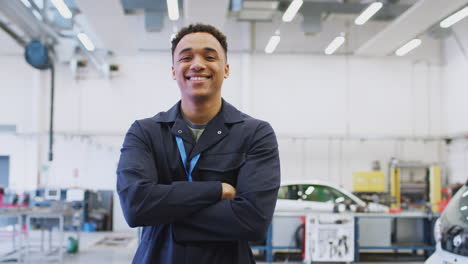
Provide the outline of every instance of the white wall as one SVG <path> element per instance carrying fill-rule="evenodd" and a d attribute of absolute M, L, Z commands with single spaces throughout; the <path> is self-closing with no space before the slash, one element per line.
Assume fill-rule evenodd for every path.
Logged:
<path fill-rule="evenodd" d="M 468 139 L 459 139 L 452 141 L 448 149 L 447 156 L 447 163 L 449 170 L 449 183 L 452 184 L 463 183 L 467 182 L 468 178 Z"/>
<path fill-rule="evenodd" d="M 443 133 L 440 67 L 433 65 L 389 58 L 377 59 L 316 56 L 302 54 L 288 55 L 273 55 L 234 53 L 228 55 L 232 73 L 223 88 L 224 96 L 228 101 L 247 113 L 270 122 L 279 136 L 283 179 L 305 179 L 309 178 L 327 180 L 351 189 L 351 173 L 355 171 L 370 170 L 372 160 L 379 160 L 384 170 L 391 157 L 429 162 L 444 161 L 443 146 L 436 141 L 395 140 L 395 136 L 408 137 L 436 136 Z M 23 87 L 24 91 L 10 88 L 9 92 L 15 100 L 3 100 L 5 109 L 18 108 L 18 117 L 1 116 L 0 122 L 10 122 L 22 118 L 21 127 L 31 123 L 31 140 L 27 140 L 27 133 L 16 135 L 16 142 L 6 139 L 12 146 L 0 144 L 0 151 L 23 157 L 17 160 L 17 167 L 28 168 L 24 171 L 12 168 L 12 179 L 26 178 L 33 179 L 39 172 L 41 183 L 51 186 L 69 187 L 74 186 L 96 189 L 113 189 L 115 185 L 115 171 L 123 136 L 133 120 L 152 116 L 158 112 L 169 108 L 179 99 L 179 91 L 170 74 L 171 58 L 167 53 L 148 52 L 134 56 L 114 58 L 114 62 L 120 65 L 119 75 L 110 80 L 103 80 L 92 71 L 81 73 L 82 78 L 74 79 L 66 64 L 57 66 L 55 121 L 55 159 L 50 165 L 47 161 L 47 139 L 49 87 L 47 73 L 38 74 L 24 65 L 22 56 L 13 59 L 19 68 L 10 69 L 8 65 L 2 63 L 0 72 L 6 72 L 11 80 L 11 87 Z M 116 196 L 115 205 L 115 230 L 121 230 L 126 228 Z M 28 77 L 32 83 L 35 77 L 40 88 L 28 84 Z M 26 116 L 35 111 L 37 117 L 31 121 Z M 382 138 L 371 140 L 358 140 L 371 136 Z M 27 105 L 31 100 L 34 104 L 28 109 Z M 329 139 L 330 134 L 341 139 Z"/>
<path fill-rule="evenodd" d="M 414 141 L 408 140 L 372 139 L 367 140 L 351 139 L 302 139 L 280 138 L 282 174 L 283 180 L 299 180 L 304 179 L 325 181 L 352 190 L 352 173 L 358 171 L 368 171 L 372 170 L 372 161 L 379 161 L 381 168 L 387 176 L 389 161 L 393 157 L 403 161 L 417 161 L 425 163 L 443 162 L 445 153 L 445 143 L 438 141 L 429 141 L 425 142 L 421 140 Z"/>
<path fill-rule="evenodd" d="M 257 117 L 270 121 L 280 136 L 280 142 L 283 179 L 317 179 L 331 181 L 348 189 L 352 189 L 352 172 L 370 170 L 372 161 L 379 160 L 383 170 L 387 172 L 389 159 L 393 157 L 406 161 L 443 162 L 444 145 L 440 141 L 404 140 L 396 140 L 395 137 L 434 137 L 443 134 L 442 118 L 441 83 L 441 67 L 427 62 L 416 62 L 390 58 L 380 59 L 314 56 L 308 55 L 255 55 L 252 59 L 252 94 L 251 98 L 253 113 Z M 359 137 L 366 138 L 371 137 L 376 139 L 368 140 L 358 140 Z"/>
<path fill-rule="evenodd" d="M 468 81 L 468 53 L 468 36 L 466 33 L 466 28 L 468 25 L 468 21 L 464 20 L 454 26 L 454 30 L 456 37 L 452 35 L 452 36 L 445 40 L 444 51 L 446 61 L 446 65 L 444 69 L 445 81 L 444 85 L 445 93 L 445 98 L 447 121 L 446 120 L 447 133 L 451 135 L 468 134 L 468 107 L 465 99 L 468 98 L 468 89 L 466 89 Z"/>
<path fill-rule="evenodd" d="M 444 69 L 444 94 L 446 121 L 446 130 L 448 135 L 457 138 L 450 143 L 447 155 L 447 161 L 449 169 L 449 176 L 450 183 L 463 183 L 467 181 L 468 177 L 468 137 L 468 105 L 467 103 L 468 93 L 467 85 L 468 81 L 468 53 L 468 36 L 465 31 L 468 25 L 468 21 L 462 20 L 454 26 L 453 30 L 455 34 L 444 41 L 444 54 L 446 62 Z"/>
<path fill-rule="evenodd" d="M 344 135 L 417 136 L 440 135 L 442 131 L 441 100 L 440 101 L 441 85 L 440 67 L 435 65 L 416 63 L 406 60 L 390 58 L 374 59 L 301 55 L 255 55 L 252 59 L 252 100 L 254 113 L 261 118 L 270 120 L 279 133 L 293 133 L 301 135 L 328 135 L 333 134 Z"/>
<path fill-rule="evenodd" d="M 0 125 L 15 125 L 17 133 L 9 132 L 0 132 L 0 155 L 5 155 L 10 157 L 10 186 L 15 189 L 24 190 L 30 189 L 35 187 L 37 182 L 38 160 L 38 137 L 33 133 L 37 131 L 38 119 L 38 94 L 41 83 L 41 77 L 40 73 L 28 66 L 22 56 L 10 56 L 2 56 L 0 59 L 0 78 L 1 82 L 0 91 Z M 18 136 L 17 132 L 23 134 L 23 136 Z"/>

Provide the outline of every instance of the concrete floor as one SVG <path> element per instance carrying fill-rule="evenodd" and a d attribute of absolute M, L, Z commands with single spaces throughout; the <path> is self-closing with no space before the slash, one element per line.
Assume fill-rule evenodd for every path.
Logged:
<path fill-rule="evenodd" d="M 64 254 L 63 264 L 92 264 L 96 263 L 117 264 L 130 264 L 135 252 L 137 244 L 137 239 L 133 240 L 125 246 L 96 246 L 97 242 L 106 236 L 125 236 L 136 237 L 136 235 L 132 233 L 121 234 L 113 233 L 81 233 L 80 240 L 80 248 L 78 254 Z M 30 259 L 27 263 L 41 264 L 54 263 L 61 263 L 58 261 L 53 261 L 41 260 L 38 254 L 32 253 Z M 11 240 L 2 238 L 0 241 L 0 255 L 11 246 Z M 40 242 L 40 232 L 33 232 L 30 239 L 32 244 Z M 387 263 L 423 264 L 423 262 L 408 262 L 361 262 L 366 264 Z M 303 262 L 282 261 L 277 263 L 299 264 Z M 65 242 L 68 236 L 75 236 L 71 233 L 65 234 Z M 264 264 L 266 262 L 257 262 L 260 264 Z M 14 262 L 4 262 L 7 263 L 16 263 Z M 46 237 L 46 244 L 47 242 L 47 235 Z M 0 263 L 4 263 L 1 260 Z"/>

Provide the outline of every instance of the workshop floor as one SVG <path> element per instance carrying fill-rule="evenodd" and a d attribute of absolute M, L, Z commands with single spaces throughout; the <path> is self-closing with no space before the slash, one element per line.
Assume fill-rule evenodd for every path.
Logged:
<path fill-rule="evenodd" d="M 137 237 L 132 233 L 128 234 L 106 233 L 101 232 L 97 233 L 82 233 L 80 239 L 80 248 L 78 254 L 64 254 L 63 264 L 92 264 L 96 263 L 119 264 L 130 264 L 137 245 L 137 240 L 133 239 L 125 245 L 114 246 L 106 245 L 97 245 L 97 243 L 106 237 Z M 33 253 L 31 256 L 31 261 L 27 262 L 28 263 L 40 264 L 59 263 L 58 261 L 38 260 L 40 259 L 39 255 Z M 2 238 L 0 241 L 0 254 L 7 248 L 11 246 L 11 241 Z M 423 262 L 415 262 L 402 261 L 398 262 L 361 262 L 369 264 L 385 263 L 389 264 L 394 263 L 417 264 L 423 264 Z M 40 232 L 32 232 L 31 237 L 31 243 L 36 244 L 41 241 L 40 238 Z M 279 263 L 298 264 L 303 262 L 291 261 L 274 262 Z M 74 235 L 66 233 L 65 236 L 65 246 L 68 237 Z M 46 244 L 48 237 L 45 237 Z M 13 263 L 9 261 L 4 263 Z M 257 262 L 261 264 L 266 262 Z"/>

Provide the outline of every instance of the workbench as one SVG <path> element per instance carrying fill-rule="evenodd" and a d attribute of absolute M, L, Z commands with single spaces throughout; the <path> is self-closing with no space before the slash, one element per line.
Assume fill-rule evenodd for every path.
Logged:
<path fill-rule="evenodd" d="M 28 231 L 26 238 L 26 243 L 25 258 L 27 262 L 33 258 L 50 261 L 51 260 L 57 260 L 61 263 L 63 259 L 65 244 L 64 234 L 65 226 L 73 227 L 76 232 L 77 239 L 79 242 L 80 230 L 80 223 L 73 223 L 77 212 L 73 211 L 56 211 L 43 210 L 39 211 L 29 211 L 25 213 L 26 219 L 25 223 L 29 231 L 34 227 L 40 230 L 40 242 L 38 245 L 33 243 L 33 240 Z M 54 230 L 56 230 L 57 237 L 53 238 Z M 48 236 L 47 244 L 45 240 L 46 232 Z M 39 248 L 39 251 L 34 251 L 35 248 Z M 79 220 L 80 216 L 77 217 Z"/>
<path fill-rule="evenodd" d="M 355 262 L 359 261 L 359 252 L 363 250 L 368 250 L 372 251 L 377 250 L 392 250 L 396 253 L 400 250 L 410 250 L 414 252 L 418 250 L 424 251 L 424 254 L 427 258 L 431 252 L 435 251 L 435 242 L 433 236 L 433 230 L 435 222 L 440 215 L 422 212 L 403 212 L 401 213 L 358 213 L 354 214 L 355 218 L 355 230 L 356 240 L 355 245 L 356 249 L 355 254 Z M 369 246 L 371 245 L 360 246 L 360 239 L 365 231 L 373 232 L 368 220 L 387 220 L 391 221 L 392 231 L 389 244 L 385 245 Z M 363 221 L 368 221 L 365 225 L 366 231 L 360 228 Z M 401 228 L 405 226 L 398 223 L 403 221 L 405 225 L 409 225 L 411 227 Z M 374 233 L 375 236 L 379 236 L 379 233 Z"/>
<path fill-rule="evenodd" d="M 0 210 L 0 227 L 7 227 L 12 226 L 11 230 L 5 231 L 0 231 L 0 237 L 3 241 L 7 241 L 3 239 L 11 238 L 11 247 L 5 252 L 0 252 L 0 262 L 7 261 L 15 261 L 18 263 L 23 263 L 23 240 L 21 228 L 22 224 L 22 213 L 20 212 L 9 210 Z"/>
<path fill-rule="evenodd" d="M 342 215 L 353 216 L 355 220 L 354 223 L 355 240 L 354 249 L 355 262 L 359 262 L 359 252 L 364 251 L 390 250 L 397 252 L 400 250 L 423 250 L 425 255 L 429 256 L 431 252 L 435 250 L 435 243 L 433 239 L 433 227 L 436 220 L 439 216 L 438 214 L 428 214 L 424 212 L 404 212 L 400 213 L 339 213 Z M 288 250 L 299 251 L 303 249 L 291 245 L 287 246 L 277 246 L 273 243 L 275 234 L 281 234 L 276 230 L 281 227 L 276 228 L 274 223 L 282 223 L 281 219 L 306 217 L 309 214 L 321 214 L 310 212 L 304 213 L 290 212 L 281 212 L 274 215 L 273 221 L 268 230 L 267 237 L 264 245 L 260 245 L 250 246 L 254 250 L 260 250 L 265 252 L 265 261 L 269 263 L 273 262 L 273 252 L 279 250 Z M 380 225 L 379 220 L 382 220 L 390 222 L 389 230 L 383 230 L 383 227 L 381 233 L 373 233 L 372 236 L 389 236 L 385 238 L 389 244 L 373 246 L 370 245 L 360 246 L 360 237 L 367 231 L 372 232 L 372 221 Z M 399 227 L 402 228 L 397 221 L 404 222 L 418 221 L 413 225 L 421 229 L 419 230 L 413 230 L 421 234 L 420 241 L 404 241 L 405 237 L 399 235 Z M 361 222 L 365 222 L 366 229 L 361 229 Z M 286 245 L 290 244 L 289 241 L 285 241 Z M 291 226 L 286 227 L 290 230 Z"/>
<path fill-rule="evenodd" d="M 7 252 L 0 252 L 0 262 L 5 261 L 15 261 L 19 263 L 35 263 L 36 260 L 57 260 L 61 263 L 63 259 L 65 245 L 64 240 L 64 235 L 65 227 L 70 228 L 76 232 L 76 237 L 79 242 L 80 235 L 81 217 L 81 213 L 71 210 L 56 211 L 52 210 L 33 210 L 29 209 L 2 209 L 0 212 L 0 227 L 5 226 L 12 226 L 11 231 L 0 233 L 0 237 L 11 237 L 11 250 Z M 33 237 L 31 231 L 35 228 L 40 230 L 40 235 L 39 244 Z M 58 237 L 53 237 L 53 231 L 56 231 Z M 46 244 L 46 234 L 47 232 L 48 238 Z M 23 233 L 22 227 L 26 228 Z M 35 251 L 36 248 L 40 249 Z"/>

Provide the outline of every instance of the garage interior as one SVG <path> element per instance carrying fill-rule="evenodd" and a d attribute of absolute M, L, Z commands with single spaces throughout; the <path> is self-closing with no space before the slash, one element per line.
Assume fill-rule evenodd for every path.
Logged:
<path fill-rule="evenodd" d="M 139 242 L 140 228 L 129 228 L 124 218 L 116 189 L 116 170 L 124 136 L 134 120 L 150 117 L 169 108 L 180 99 L 180 91 L 171 74 L 172 59 L 170 41 L 181 27 L 198 22 L 215 25 L 227 36 L 230 77 L 223 82 L 222 97 L 243 112 L 270 123 L 277 135 L 281 164 L 281 185 L 274 217 L 265 240 L 251 242 L 251 247 L 258 263 L 427 263 L 430 256 L 446 249 L 437 237 L 438 220 L 456 196 L 463 216 L 460 235 L 468 249 L 468 192 L 455 196 L 467 184 L 468 166 L 468 54 L 468 0 L 196 0 L 3 0 L 0 6 L 0 263 L 131 263 Z M 446 263 L 464 263 L 468 256 L 455 250 Z"/>

